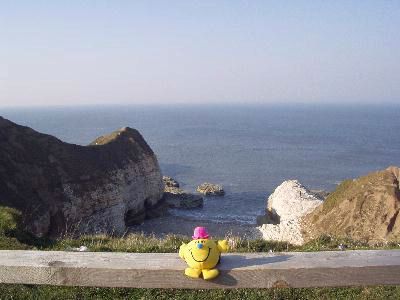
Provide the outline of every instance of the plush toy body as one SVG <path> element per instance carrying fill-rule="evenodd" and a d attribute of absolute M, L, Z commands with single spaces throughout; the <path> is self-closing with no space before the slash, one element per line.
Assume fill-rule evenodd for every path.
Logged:
<path fill-rule="evenodd" d="M 215 268 L 219 261 L 222 252 L 227 252 L 228 248 L 228 245 L 226 240 L 216 242 L 208 239 L 208 234 L 204 227 L 196 227 L 192 242 L 186 244 L 182 244 L 179 250 L 179 256 L 187 263 L 189 267 L 185 269 L 185 274 L 190 277 L 195 278 L 199 278 L 201 274 L 205 280 L 212 279 L 218 276 L 219 271 Z"/>

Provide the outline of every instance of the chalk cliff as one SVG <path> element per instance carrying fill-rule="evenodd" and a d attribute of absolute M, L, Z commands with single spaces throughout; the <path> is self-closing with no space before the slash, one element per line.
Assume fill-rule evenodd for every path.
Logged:
<path fill-rule="evenodd" d="M 137 130 L 129 128 L 123 128 L 112 133 L 98 138 L 88 146 L 83 146 L 66 143 L 52 136 L 37 132 L 30 128 L 18 125 L 0 116 L 0 205 L 14 207 L 22 211 L 25 228 L 37 236 L 58 235 L 66 232 L 83 233 L 123 233 L 128 225 L 137 223 L 144 219 L 147 211 L 157 206 L 163 195 L 164 186 L 156 156 Z"/>
<path fill-rule="evenodd" d="M 277 187 L 273 193 L 269 197 L 267 201 L 267 207 L 265 215 L 257 218 L 257 223 L 262 226 L 257 227 L 260 231 L 264 239 L 269 240 L 287 241 L 293 244 L 303 244 L 303 238 L 301 233 L 300 218 L 314 210 L 317 207 L 323 203 L 322 199 L 310 191 L 296 180 L 287 180 Z"/>

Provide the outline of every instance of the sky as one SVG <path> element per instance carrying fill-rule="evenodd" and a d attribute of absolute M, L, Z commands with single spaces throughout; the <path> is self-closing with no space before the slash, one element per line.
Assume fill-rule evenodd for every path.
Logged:
<path fill-rule="evenodd" d="M 256 1 L 222 0 L 114 1 L 39 1 L 0 0 L 0 106 L 135 104 L 200 104 L 335 103 L 400 103 L 400 1 L 381 0 L 345 1 Z"/>

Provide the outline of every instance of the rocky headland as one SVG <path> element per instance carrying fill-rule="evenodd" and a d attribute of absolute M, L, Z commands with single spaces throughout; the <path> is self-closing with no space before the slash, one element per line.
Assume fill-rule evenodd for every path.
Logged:
<path fill-rule="evenodd" d="M 56 236 L 66 232 L 89 233 L 124 233 L 129 225 L 140 223 L 160 203 L 164 190 L 161 172 L 156 156 L 137 130 L 127 127 L 98 138 L 88 146 L 83 146 L 66 143 L 52 136 L 40 133 L 30 128 L 19 125 L 0 117 L 0 205 L 14 207 L 22 212 L 25 229 L 38 236 Z"/>
<path fill-rule="evenodd" d="M 390 167 L 384 170 L 379 171 L 354 179 L 344 180 L 331 194 L 324 191 L 310 191 L 296 180 L 289 180 L 284 182 L 269 196 L 265 215 L 257 217 L 258 228 L 264 239 L 271 240 L 286 241 L 290 243 L 300 245 L 308 241 L 322 236 L 326 236 L 370 243 L 383 243 L 400 240 L 400 191 L 399 187 L 400 171 L 399 167 Z"/>
<path fill-rule="evenodd" d="M 400 240 L 400 192 L 399 188 L 400 174 L 400 169 L 397 167 L 390 167 L 385 170 L 374 172 L 359 178 L 343 181 L 334 192 L 330 194 L 321 206 L 317 208 L 311 213 L 303 218 L 302 227 L 303 235 L 306 240 L 312 239 L 322 235 L 328 235 L 359 240 L 370 243 L 374 243 L 396 241 Z"/>

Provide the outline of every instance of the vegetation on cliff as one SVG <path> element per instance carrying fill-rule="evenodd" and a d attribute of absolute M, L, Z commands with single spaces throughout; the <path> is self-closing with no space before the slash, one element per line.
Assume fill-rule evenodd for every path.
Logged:
<path fill-rule="evenodd" d="M 385 242 L 396 241 L 400 239 L 400 198 L 399 179 L 400 169 L 396 167 L 389 167 L 387 169 L 369 174 L 353 180 L 346 180 L 341 183 L 334 192 L 329 195 L 322 205 L 317 208 L 303 219 L 303 235 L 309 240 L 322 235 L 330 235 L 344 238 L 355 239 L 370 243 Z"/>
<path fill-rule="evenodd" d="M 0 206 L 0 250 L 17 250 L 22 249 L 71 251 L 81 246 L 86 246 L 89 251 L 122 252 L 132 252 L 143 253 L 154 252 L 158 253 L 177 252 L 182 242 L 186 243 L 192 239 L 188 236 L 170 234 L 162 238 L 154 236 L 145 235 L 141 233 L 129 233 L 123 236 L 114 236 L 102 234 L 98 235 L 83 235 L 79 237 L 65 236 L 61 236 L 58 238 L 39 238 L 22 229 L 21 222 L 21 213 L 13 208 L 3 207 Z M 384 242 L 377 243 L 372 245 L 365 242 L 344 238 L 337 238 L 326 235 L 322 235 L 310 241 L 303 245 L 293 245 L 286 242 L 270 241 L 261 239 L 249 240 L 240 237 L 228 235 L 224 237 L 215 237 L 216 239 L 223 238 L 227 238 L 230 245 L 230 252 L 267 252 L 271 251 L 275 252 L 290 251 L 315 251 L 338 250 L 340 245 L 344 245 L 347 249 L 392 249 L 396 248 L 400 249 L 400 241 Z"/>
<path fill-rule="evenodd" d="M 344 298 L 349 299 L 400 299 L 400 287 L 390 287 L 324 288 L 313 288 L 297 289 L 293 288 L 271 289 L 204 290 L 200 292 L 196 290 L 168 289 L 138 289 L 116 288 L 74 287 L 42 286 L 10 284 L 0 284 L 0 299 L 94 299 L 171 299 L 202 299 L 206 298 L 215 299 L 336 299 Z M 84 245 L 91 251 L 147 252 L 177 252 L 182 242 L 188 242 L 190 237 L 174 235 L 169 235 L 164 238 L 158 238 L 154 236 L 146 236 L 142 234 L 131 234 L 121 237 L 115 237 L 104 235 L 89 235 L 78 238 L 62 237 L 56 239 L 38 238 L 22 230 L 20 225 L 21 215 L 17 210 L 4 207 L 0 207 L 0 249 L 27 249 L 50 250 L 72 250 Z M 345 244 L 348 249 L 365 249 L 400 248 L 400 244 L 395 243 L 377 244 L 373 246 L 360 242 L 342 239 L 337 239 L 327 236 L 322 236 L 302 246 L 296 246 L 286 243 L 261 240 L 245 240 L 239 237 L 228 237 L 233 252 L 304 251 L 337 250 L 340 244 Z"/>

